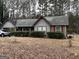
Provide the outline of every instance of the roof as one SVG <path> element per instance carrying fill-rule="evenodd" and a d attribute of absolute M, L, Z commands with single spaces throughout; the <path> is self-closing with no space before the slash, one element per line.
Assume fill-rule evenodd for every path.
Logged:
<path fill-rule="evenodd" d="M 16 27 L 32 27 L 33 25 L 37 20 L 38 19 L 18 19 L 16 22 Z"/>
<path fill-rule="evenodd" d="M 47 25 L 51 25 L 50 22 L 46 21 L 48 20 L 46 19 L 42 16 L 40 16 L 34 24 L 35 25 L 42 19 L 47 23 L 49 24 Z"/>
<path fill-rule="evenodd" d="M 31 27 L 38 23 L 41 19 L 41 16 L 40 18 L 36 19 L 23 19 L 13 20 L 9 21 L 4 24 L 3 28 L 7 28 L 20 27 Z M 69 25 L 68 16 L 54 16 L 52 17 L 42 17 L 49 25 Z"/>
<path fill-rule="evenodd" d="M 12 22 L 8 21 L 3 25 L 3 28 L 14 28 L 15 26 Z"/>
<path fill-rule="evenodd" d="M 52 17 L 45 17 L 48 22 L 50 22 L 51 25 L 69 25 L 68 16 L 54 16 Z"/>

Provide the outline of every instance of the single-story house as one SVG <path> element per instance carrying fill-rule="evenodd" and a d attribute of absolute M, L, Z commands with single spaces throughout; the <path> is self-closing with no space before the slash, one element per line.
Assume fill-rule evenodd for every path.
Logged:
<path fill-rule="evenodd" d="M 59 16 L 47 17 L 43 17 L 41 16 L 37 19 L 20 19 L 16 20 L 13 22 L 14 21 L 9 21 L 4 24 L 3 29 L 5 29 L 9 28 L 9 29 L 13 28 L 17 31 L 40 31 L 53 32 L 63 32 L 66 36 L 67 32 L 67 26 L 69 25 L 68 16 Z"/>

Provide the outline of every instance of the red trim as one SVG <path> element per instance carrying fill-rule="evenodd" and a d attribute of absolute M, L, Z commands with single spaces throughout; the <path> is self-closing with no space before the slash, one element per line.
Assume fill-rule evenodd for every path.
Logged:
<path fill-rule="evenodd" d="M 55 26 L 51 26 L 51 32 L 55 32 Z"/>
<path fill-rule="evenodd" d="M 64 26 L 61 26 L 62 32 L 64 32 Z"/>
<path fill-rule="evenodd" d="M 55 26 L 53 26 L 53 29 L 55 33 Z"/>

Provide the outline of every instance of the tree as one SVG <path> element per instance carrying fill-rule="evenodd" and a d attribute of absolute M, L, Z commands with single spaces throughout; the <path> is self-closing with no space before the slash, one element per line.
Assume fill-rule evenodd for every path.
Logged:
<path fill-rule="evenodd" d="M 65 15 L 68 11 L 70 8 L 70 0 L 39 0 L 39 5 L 40 7 L 39 8 L 41 15 L 48 16 L 56 16 Z"/>
<path fill-rule="evenodd" d="M 79 16 L 77 15 L 75 15 L 71 12 L 68 13 L 69 19 L 69 24 L 68 29 L 68 33 L 74 33 L 72 32 L 79 33 Z"/>
<path fill-rule="evenodd" d="M 19 18 L 23 17 L 21 18 L 29 16 L 33 14 L 34 16 L 36 13 L 36 7 L 35 9 L 36 1 L 34 0 L 7 0 L 7 3 L 6 4 L 7 8 L 9 11 L 10 18 Z"/>
<path fill-rule="evenodd" d="M 39 0 L 39 7 L 40 15 L 44 15 L 43 16 L 45 15 L 44 10 L 45 12 L 45 5 L 44 5 L 46 1 L 47 3 L 47 0 Z"/>
<path fill-rule="evenodd" d="M 79 0 L 74 0 L 73 3 L 73 8 L 75 11 L 75 15 L 79 15 Z"/>
<path fill-rule="evenodd" d="M 7 9 L 3 0 L 0 0 L 0 21 L 2 26 L 7 20 L 8 16 L 8 14 Z"/>
<path fill-rule="evenodd" d="M 0 22 L 3 23 L 3 2 L 4 1 L 0 0 Z"/>
<path fill-rule="evenodd" d="M 50 4 L 52 4 L 52 5 L 51 9 L 52 7 L 51 12 L 55 13 L 54 14 L 54 16 L 66 15 L 65 14 L 65 12 L 70 9 L 70 0 L 50 0 Z"/>
<path fill-rule="evenodd" d="M 23 2 L 21 6 L 22 12 L 23 17 L 28 16 L 29 16 L 30 12 L 30 0 L 25 0 L 27 1 Z"/>

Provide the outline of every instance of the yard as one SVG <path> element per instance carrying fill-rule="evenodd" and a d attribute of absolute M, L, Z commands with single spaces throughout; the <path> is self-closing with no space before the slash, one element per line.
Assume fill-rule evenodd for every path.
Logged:
<path fill-rule="evenodd" d="M 4 37 L 0 38 L 0 55 L 9 57 L 11 59 L 79 59 L 79 39 L 78 41 L 79 36 L 77 35 L 75 35 L 73 39 L 72 37 L 72 46 L 73 47 L 69 48 L 69 39 L 53 39 L 41 38 L 37 38 L 23 37 Z"/>

